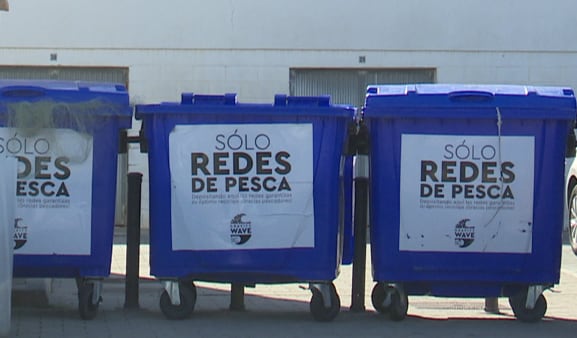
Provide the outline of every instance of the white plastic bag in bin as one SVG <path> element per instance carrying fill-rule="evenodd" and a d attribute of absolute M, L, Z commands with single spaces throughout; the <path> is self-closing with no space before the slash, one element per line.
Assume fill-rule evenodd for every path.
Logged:
<path fill-rule="evenodd" d="M 10 330 L 11 312 L 12 273 L 13 263 L 14 228 L 16 192 L 17 162 L 16 158 L 10 157 L 0 156 L 0 336 L 7 336 Z"/>

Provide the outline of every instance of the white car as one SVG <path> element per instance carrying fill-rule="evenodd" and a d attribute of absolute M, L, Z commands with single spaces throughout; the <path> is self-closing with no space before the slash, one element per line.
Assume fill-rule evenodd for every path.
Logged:
<path fill-rule="evenodd" d="M 566 190 L 565 193 L 566 198 L 565 209 L 565 220 L 569 220 L 566 224 L 565 229 L 568 233 L 568 238 L 573 251 L 577 256 L 577 167 L 576 152 L 577 140 L 575 139 L 575 135 L 570 135 L 567 140 L 566 156 L 565 163 Z"/>

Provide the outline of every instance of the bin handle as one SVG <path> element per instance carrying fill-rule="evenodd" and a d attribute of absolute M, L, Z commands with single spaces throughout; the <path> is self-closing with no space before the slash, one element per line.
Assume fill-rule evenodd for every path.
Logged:
<path fill-rule="evenodd" d="M 495 94 L 485 91 L 467 90 L 465 91 L 459 91 L 451 92 L 447 95 L 451 101 L 462 102 L 487 102 L 492 100 Z"/>
<path fill-rule="evenodd" d="M 45 88 L 32 86 L 15 86 L 11 87 L 6 87 L 1 90 L 1 96 L 9 98 L 31 98 L 43 96 L 46 94 Z"/>

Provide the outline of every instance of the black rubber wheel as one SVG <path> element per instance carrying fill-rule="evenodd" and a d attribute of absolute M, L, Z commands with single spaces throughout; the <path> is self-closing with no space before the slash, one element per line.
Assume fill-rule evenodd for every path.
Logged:
<path fill-rule="evenodd" d="M 95 318 L 98 312 L 100 300 L 93 304 L 94 284 L 90 283 L 80 284 L 78 291 L 78 308 L 80 316 L 83 320 L 91 320 Z"/>
<path fill-rule="evenodd" d="M 569 239 L 570 245 L 574 254 L 577 255 L 577 184 L 572 190 L 570 195 L 568 204 L 569 218 Z"/>
<path fill-rule="evenodd" d="M 397 288 L 391 287 L 392 291 L 391 298 L 391 303 L 389 311 L 389 315 L 392 321 L 400 321 L 406 318 L 408 307 L 408 296 L 404 291 Z"/>
<path fill-rule="evenodd" d="M 382 314 L 388 314 L 393 321 L 401 321 L 406 317 L 408 309 L 408 297 L 406 293 L 392 285 L 386 285 L 378 282 L 373 288 L 371 296 L 372 304 L 376 311 Z"/>
<path fill-rule="evenodd" d="M 518 305 L 520 302 L 517 298 L 523 296 L 519 293 L 509 297 L 508 300 L 510 306 L 512 310 L 515 317 L 517 317 L 517 313 Z M 523 305 L 524 307 L 524 302 Z"/>
<path fill-rule="evenodd" d="M 312 295 L 310 303 L 310 311 L 313 317 L 316 321 L 323 322 L 328 322 L 333 320 L 339 314 L 341 305 L 339 296 L 334 285 L 331 282 L 330 287 L 331 306 L 327 308 L 324 304 L 322 293 L 318 290 L 312 287 Z"/>
<path fill-rule="evenodd" d="M 544 316 L 547 310 L 547 302 L 545 298 L 542 294 L 538 297 L 537 301 L 533 309 L 526 308 L 526 302 L 527 296 L 526 292 L 521 292 L 513 296 L 509 297 L 509 303 L 517 319 L 523 322 L 531 323 L 540 321 Z"/>
<path fill-rule="evenodd" d="M 190 317 L 194 310 L 195 305 L 197 296 L 196 289 L 194 284 L 190 284 L 180 283 L 179 287 L 180 295 L 180 305 L 173 305 L 168 294 L 166 290 L 164 290 L 160 298 L 160 308 L 165 317 L 172 320 L 180 320 L 185 319 Z"/>
<path fill-rule="evenodd" d="M 373 288 L 371 295 L 372 304 L 375 310 L 381 314 L 385 314 L 389 312 L 390 308 L 390 301 L 386 303 L 387 299 L 387 291 L 388 287 L 381 283 L 377 283 Z"/>

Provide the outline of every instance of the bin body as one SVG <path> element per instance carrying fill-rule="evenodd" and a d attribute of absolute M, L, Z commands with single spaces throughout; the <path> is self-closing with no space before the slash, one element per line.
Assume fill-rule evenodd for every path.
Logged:
<path fill-rule="evenodd" d="M 14 193 L 16 186 L 16 160 L 10 157 L 0 156 L 0 248 L 0 337 L 9 335 L 11 323 L 11 303 L 12 281 L 13 251 L 13 225 L 15 204 Z"/>
<path fill-rule="evenodd" d="M 374 280 L 403 284 L 408 294 L 431 294 L 441 296 L 500 296 L 512 285 L 551 285 L 559 282 L 563 220 L 564 166 L 565 138 L 575 119 L 575 99 L 572 89 L 547 87 L 450 85 L 411 85 L 407 86 L 369 86 L 364 114 L 371 136 L 371 247 Z"/>
<path fill-rule="evenodd" d="M 264 283 L 332 280 L 337 276 L 342 254 L 343 232 L 340 192 L 343 188 L 339 173 L 347 126 L 355 112 L 352 108 L 331 106 L 328 98 L 296 98 L 278 95 L 274 104 L 237 104 L 235 94 L 211 96 L 183 94 L 181 103 L 168 103 L 136 106 L 136 117 L 143 120 L 148 147 L 150 182 L 150 273 L 160 279 L 188 279 L 224 282 Z"/>
<path fill-rule="evenodd" d="M 128 101 L 128 95 L 124 86 L 115 84 L 61 81 L 25 80 L 0 80 L 0 133 L 1 151 L 18 159 L 18 169 L 16 195 L 16 213 L 14 222 L 14 277 L 104 277 L 110 275 L 110 270 L 114 225 L 117 159 L 120 128 L 129 128 L 131 124 L 131 111 Z"/>

